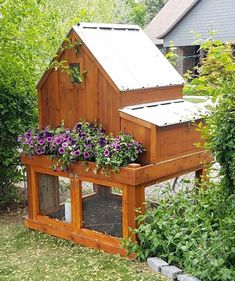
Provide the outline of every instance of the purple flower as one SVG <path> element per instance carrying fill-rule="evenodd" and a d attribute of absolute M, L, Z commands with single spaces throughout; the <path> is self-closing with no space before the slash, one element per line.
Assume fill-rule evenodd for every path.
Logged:
<path fill-rule="evenodd" d="M 53 138 L 54 137 L 48 136 L 47 138 L 47 142 L 50 142 L 48 143 L 52 142 Z"/>
<path fill-rule="evenodd" d="M 27 131 L 25 134 L 25 136 L 26 138 L 30 138 L 32 135 L 31 131 Z"/>
<path fill-rule="evenodd" d="M 104 151 L 104 156 L 107 157 L 110 155 L 110 151 L 106 148 Z"/>
<path fill-rule="evenodd" d="M 84 152 L 83 155 L 85 159 L 88 159 L 90 157 L 90 153 L 88 152 Z"/>
<path fill-rule="evenodd" d="M 32 139 L 30 138 L 26 138 L 25 140 L 25 144 L 29 144 L 32 143 Z"/>
<path fill-rule="evenodd" d="M 58 150 L 59 154 L 61 154 L 61 155 L 65 153 L 65 149 L 62 147 L 61 146 Z"/>
<path fill-rule="evenodd" d="M 76 150 L 71 153 L 76 156 L 79 156 L 81 153 L 79 149 Z"/>
<path fill-rule="evenodd" d="M 80 132 L 79 135 L 80 138 L 84 138 L 86 135 L 86 133 L 82 132 Z"/>
<path fill-rule="evenodd" d="M 42 155 L 43 154 L 43 150 L 40 148 L 39 149 L 38 148 L 36 152 L 38 155 Z"/>
<path fill-rule="evenodd" d="M 119 151 L 121 147 L 120 144 L 119 145 L 118 143 L 114 145 L 114 149 L 117 151 Z"/>
<path fill-rule="evenodd" d="M 141 146 L 140 145 L 137 147 L 137 151 L 138 153 L 142 153 L 143 151 Z"/>
<path fill-rule="evenodd" d="M 132 146 L 132 144 L 128 143 L 127 146 L 127 147 L 129 150 Z"/>
<path fill-rule="evenodd" d="M 22 135 L 19 135 L 17 139 L 18 142 L 21 142 L 22 140 Z"/>
<path fill-rule="evenodd" d="M 38 139 L 38 143 L 41 145 L 44 145 L 45 144 L 45 140 L 43 139 Z"/>
<path fill-rule="evenodd" d="M 102 137 L 101 139 L 100 137 L 99 144 L 102 146 L 106 145 L 106 139 Z"/>
<path fill-rule="evenodd" d="M 46 130 L 45 133 L 46 138 L 47 137 L 51 137 L 51 133 Z"/>
<path fill-rule="evenodd" d="M 62 143 L 62 138 L 58 136 L 55 138 L 55 143 L 58 145 Z"/>
<path fill-rule="evenodd" d="M 79 129 L 83 126 L 82 125 L 81 123 L 77 123 L 74 128 L 75 129 Z"/>
<path fill-rule="evenodd" d="M 68 143 L 67 142 L 63 142 L 62 145 L 63 149 L 64 148 L 68 147 Z"/>

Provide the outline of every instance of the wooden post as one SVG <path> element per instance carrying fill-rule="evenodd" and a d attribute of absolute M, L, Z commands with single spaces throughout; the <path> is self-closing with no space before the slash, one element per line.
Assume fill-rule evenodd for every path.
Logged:
<path fill-rule="evenodd" d="M 32 185 L 31 174 L 32 170 L 30 165 L 29 167 L 27 164 L 26 168 L 27 178 L 27 185 L 28 201 L 28 218 L 31 219 L 33 218 L 33 203 L 32 196 L 33 198 L 32 193 Z"/>
<path fill-rule="evenodd" d="M 40 214 L 45 215 L 49 215 L 50 213 L 58 211 L 60 208 L 60 202 L 59 185 L 59 181 L 58 177 L 50 175 L 43 174 L 39 174 L 38 177 L 39 198 L 39 208 Z"/>

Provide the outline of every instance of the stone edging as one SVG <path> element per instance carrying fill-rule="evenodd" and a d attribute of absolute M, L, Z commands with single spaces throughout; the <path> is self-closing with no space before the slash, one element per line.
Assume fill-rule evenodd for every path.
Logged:
<path fill-rule="evenodd" d="M 182 272 L 184 271 L 180 269 L 175 266 L 169 265 L 168 263 L 161 259 L 157 257 L 147 258 L 147 263 L 154 271 L 162 273 L 164 276 L 172 280 L 177 281 L 201 281 L 197 278 L 192 276 Z"/>

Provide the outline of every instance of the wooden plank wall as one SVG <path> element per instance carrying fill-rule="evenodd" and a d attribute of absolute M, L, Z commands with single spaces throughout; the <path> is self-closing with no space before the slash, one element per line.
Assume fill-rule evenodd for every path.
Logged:
<path fill-rule="evenodd" d="M 191 153 L 198 152 L 203 150 L 203 148 L 197 148 L 195 144 L 199 142 L 203 145 L 204 142 L 202 138 L 200 133 L 196 129 L 196 124 L 184 123 L 182 124 L 178 124 L 160 128 L 159 126 L 157 129 L 157 135 L 156 146 L 160 146 L 157 152 L 157 158 L 159 162 L 177 157 Z"/>
<path fill-rule="evenodd" d="M 121 93 L 121 107 L 124 107 L 129 105 L 133 105 L 146 103 L 163 101 L 164 100 L 179 99 L 183 97 L 182 90 L 183 86 L 181 85 L 179 86 L 159 87 L 160 88 L 145 89 L 141 90 L 129 91 Z"/>
<path fill-rule="evenodd" d="M 139 160 L 141 164 L 145 164 L 152 163 L 152 159 L 151 146 L 152 145 L 151 140 L 151 136 L 152 132 L 150 123 L 144 122 L 142 120 L 132 117 L 129 116 L 125 114 L 121 114 L 121 131 L 128 133 L 133 135 L 136 140 L 139 141 L 144 144 L 146 151 L 141 155 Z"/>
<path fill-rule="evenodd" d="M 81 72 L 88 71 L 83 84 L 75 85 L 71 83 L 69 75 L 66 71 L 60 70 L 51 70 L 47 78 L 42 87 L 38 89 L 39 97 L 39 104 L 40 124 L 41 126 L 50 125 L 53 127 L 58 127 L 63 119 L 65 127 L 72 128 L 74 124 L 82 120 L 86 120 L 90 122 L 98 119 L 98 88 L 97 84 L 98 74 L 98 69 L 94 60 L 87 54 L 82 45 L 79 49 L 79 55 L 75 54 L 74 49 L 67 49 L 60 56 L 59 61 L 67 61 L 67 65 L 70 63 L 79 63 L 81 68 Z M 75 34 L 71 34 L 72 41 L 79 40 Z"/>
<path fill-rule="evenodd" d="M 98 78 L 99 100 L 99 106 L 98 119 L 102 124 L 105 129 L 109 132 L 112 132 L 115 136 L 120 130 L 120 120 L 119 111 L 118 111 L 120 107 L 120 94 L 117 90 L 112 87 L 107 79 L 103 73 L 99 70 L 98 73 Z"/>

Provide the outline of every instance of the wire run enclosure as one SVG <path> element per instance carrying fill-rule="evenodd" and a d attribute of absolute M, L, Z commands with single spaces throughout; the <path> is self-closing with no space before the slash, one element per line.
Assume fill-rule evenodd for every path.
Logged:
<path fill-rule="evenodd" d="M 145 146 L 146 150 L 138 160 L 138 165 L 133 164 L 121 169 L 119 174 L 112 173 L 107 177 L 100 173 L 94 175 L 95 163 L 88 163 L 90 170 L 86 172 L 84 166 L 78 162 L 71 167 L 68 172 L 55 172 L 50 168 L 53 163 L 47 156 L 28 157 L 22 154 L 22 162 L 26 165 L 28 182 L 29 199 L 28 218 L 24 221 L 27 227 L 76 242 L 80 244 L 113 253 L 126 254 L 120 245 L 120 239 L 131 236 L 133 241 L 137 238 L 130 232 L 130 228 L 136 228 L 136 209 L 144 210 L 145 197 L 144 192 L 145 187 L 193 171 L 200 177 L 203 172 L 203 163 L 210 161 L 203 149 L 196 147 L 195 143 L 202 142 L 200 134 L 196 129 L 196 125 L 203 121 L 202 114 L 206 114 L 204 103 L 196 105 L 183 99 L 182 90 L 184 81 L 174 68 L 138 26 L 86 23 L 82 23 L 73 27 L 67 36 L 71 43 L 68 48 L 65 41 L 55 60 L 62 62 L 70 70 L 70 74 L 62 69 L 50 69 L 46 71 L 37 85 L 39 113 L 39 123 L 41 127 L 49 125 L 55 128 L 59 126 L 63 120 L 66 128 L 71 128 L 81 120 L 91 121 L 98 120 L 107 131 L 116 135 L 121 131 L 131 134 Z"/>

